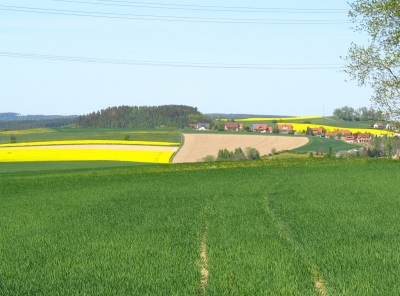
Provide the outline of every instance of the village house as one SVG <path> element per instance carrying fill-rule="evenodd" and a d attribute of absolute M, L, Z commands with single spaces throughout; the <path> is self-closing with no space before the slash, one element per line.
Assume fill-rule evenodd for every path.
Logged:
<path fill-rule="evenodd" d="M 226 123 L 225 124 L 225 130 L 230 131 L 238 131 L 243 128 L 243 124 L 241 124 L 234 122 L 228 122 Z"/>
<path fill-rule="evenodd" d="M 194 129 L 203 130 L 209 130 L 210 128 L 210 124 L 208 123 L 198 123 L 196 124 L 190 124 L 189 127 Z"/>
<path fill-rule="evenodd" d="M 323 134 L 323 128 L 321 127 L 317 128 L 309 128 L 309 133 L 313 135 L 322 134 Z"/>
<path fill-rule="evenodd" d="M 325 134 L 325 137 L 328 138 L 336 138 L 339 134 L 342 138 L 343 137 L 351 136 L 352 135 L 351 131 L 347 130 L 339 130 L 335 132 L 330 132 Z"/>
<path fill-rule="evenodd" d="M 378 129 L 384 129 L 384 124 L 380 122 L 378 122 L 374 124 L 373 127 L 373 128 Z"/>
<path fill-rule="evenodd" d="M 390 124 L 390 123 L 386 125 L 386 130 L 396 130 L 397 129 L 396 125 Z"/>
<path fill-rule="evenodd" d="M 291 125 L 281 124 L 279 124 L 277 125 L 279 132 L 284 133 L 288 133 L 288 131 L 292 131 L 293 130 L 293 126 Z"/>
<path fill-rule="evenodd" d="M 200 130 L 209 130 L 210 128 L 210 124 L 208 123 L 198 123 L 197 125 L 197 129 Z"/>
<path fill-rule="evenodd" d="M 370 142 L 371 140 L 371 135 L 367 133 L 363 133 L 365 134 L 360 134 L 357 136 L 357 140 L 359 143 L 363 143 Z"/>
<path fill-rule="evenodd" d="M 348 130 L 339 130 L 335 132 L 329 132 L 325 134 L 325 137 L 331 138 L 338 137 L 336 136 L 341 135 L 341 137 L 345 137 L 350 136 L 353 134 Z"/>
<path fill-rule="evenodd" d="M 345 137 L 347 136 L 351 136 L 352 134 L 352 132 L 348 130 L 340 130 L 336 131 L 336 134 L 340 134 L 339 133 L 343 136 Z"/>
<path fill-rule="evenodd" d="M 333 138 L 337 136 L 336 132 L 327 132 L 325 135 L 325 137 L 329 138 Z"/>
<path fill-rule="evenodd" d="M 353 136 L 346 136 L 345 139 L 345 141 L 349 143 L 353 143 L 355 141 L 355 137 Z"/>
<path fill-rule="evenodd" d="M 270 127 L 266 124 L 253 124 L 252 127 L 253 131 L 258 132 L 272 132 L 272 127 Z"/>

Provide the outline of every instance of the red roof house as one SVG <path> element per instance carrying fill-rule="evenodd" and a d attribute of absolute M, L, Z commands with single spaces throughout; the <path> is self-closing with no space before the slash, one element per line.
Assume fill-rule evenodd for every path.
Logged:
<path fill-rule="evenodd" d="M 282 124 L 278 124 L 277 126 L 280 132 L 284 133 L 288 133 L 286 132 L 293 130 L 293 126 L 291 125 Z"/>
<path fill-rule="evenodd" d="M 360 134 L 357 136 L 357 140 L 359 143 L 363 143 L 368 142 L 371 140 L 371 135 L 367 133 L 363 133 L 365 134 Z"/>
<path fill-rule="evenodd" d="M 265 132 L 269 130 L 268 127 L 268 125 L 266 124 L 253 124 L 253 131 L 263 131 Z"/>
<path fill-rule="evenodd" d="M 226 123 L 225 124 L 225 130 L 232 131 L 236 131 L 240 130 L 243 126 L 244 125 L 234 122 L 228 122 Z"/>

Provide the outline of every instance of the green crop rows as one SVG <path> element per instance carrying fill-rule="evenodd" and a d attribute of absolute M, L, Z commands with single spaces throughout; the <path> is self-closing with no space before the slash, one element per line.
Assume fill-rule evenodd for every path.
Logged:
<path fill-rule="evenodd" d="M 20 134 L 16 133 L 16 138 L 17 142 L 53 141 L 62 140 L 124 140 L 125 135 L 129 135 L 129 140 L 140 141 L 179 142 L 181 140 L 179 132 L 177 130 L 167 129 L 160 130 L 152 129 L 132 129 L 110 128 L 55 128 L 50 130 L 50 132 Z M 10 135 L 6 133 L 0 133 L 0 143 L 10 143 Z"/>
<path fill-rule="evenodd" d="M 400 263 L 399 232 L 400 185 L 397 181 L 400 177 L 399 162 L 390 160 L 346 159 L 298 159 L 249 162 L 120 167 L 116 168 L 89 168 L 35 172 L 0 173 L 0 295 L 319 295 L 400 295 L 398 267 Z"/>

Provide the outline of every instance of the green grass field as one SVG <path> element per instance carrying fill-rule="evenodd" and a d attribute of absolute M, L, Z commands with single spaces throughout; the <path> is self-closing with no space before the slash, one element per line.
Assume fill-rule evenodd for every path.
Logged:
<path fill-rule="evenodd" d="M 123 140 L 126 133 L 130 136 L 129 140 L 144 141 L 175 142 L 180 142 L 181 139 L 178 130 L 166 129 L 159 130 L 155 129 L 137 130 L 139 129 L 103 128 L 55 128 L 53 129 L 48 129 L 52 132 L 36 133 L 16 134 L 16 138 L 17 142 L 51 141 L 62 140 Z M 0 133 L 0 144 L 10 142 L 10 134 Z"/>
<path fill-rule="evenodd" d="M 335 126 L 345 128 L 364 128 L 366 129 L 371 128 L 369 122 L 365 121 L 345 121 L 332 116 L 332 117 L 317 118 L 313 119 L 295 120 L 281 120 L 281 122 L 303 123 L 305 121 L 309 122 L 312 124 L 318 124 L 331 126 Z M 242 121 L 239 119 L 235 119 L 235 122 L 243 123 L 246 126 L 252 126 L 252 124 L 263 123 L 264 123 L 268 124 L 272 126 L 276 126 L 277 125 L 270 120 L 260 121 Z"/>
<path fill-rule="evenodd" d="M 344 141 L 330 138 L 325 138 L 313 136 L 309 136 L 309 143 L 301 147 L 291 150 L 294 152 L 302 153 L 311 152 L 323 152 L 324 154 L 328 152 L 330 147 L 335 152 L 343 150 L 350 150 L 355 148 L 359 148 L 362 146 L 355 144 L 351 144 Z"/>
<path fill-rule="evenodd" d="M 151 165 L 147 163 L 129 162 L 113 161 L 49 161 L 45 162 L 0 162 L 0 174 L 15 172 L 34 171 L 48 171 L 55 170 L 88 169 L 100 168 L 121 167 L 129 166 L 146 165 Z"/>
<path fill-rule="evenodd" d="M 150 166 L 137 166 L 105 168 L 90 168 L 7 173 L 0 176 L 0 294 L 7 295 L 318 295 L 399 295 L 398 270 L 400 262 L 399 235 L 399 215 L 400 201 L 398 197 L 400 172 L 398 161 L 379 159 L 306 159 L 263 160 L 252 162 L 227 162 Z"/>

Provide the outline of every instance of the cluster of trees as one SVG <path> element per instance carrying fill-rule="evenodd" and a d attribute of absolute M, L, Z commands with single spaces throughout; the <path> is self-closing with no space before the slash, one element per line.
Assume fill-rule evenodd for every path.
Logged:
<path fill-rule="evenodd" d="M 381 111 L 376 110 L 372 107 L 368 108 L 367 107 L 363 107 L 356 109 L 355 109 L 351 107 L 345 106 L 341 108 L 339 108 L 334 110 L 333 115 L 338 118 L 348 121 L 366 121 L 373 120 L 371 121 L 384 120 L 383 115 Z"/>
<path fill-rule="evenodd" d="M 203 161 L 207 162 L 216 160 L 219 161 L 232 161 L 249 160 L 253 160 L 260 159 L 260 154 L 258 150 L 254 148 L 248 147 L 247 147 L 244 152 L 240 147 L 233 150 L 235 151 L 230 151 L 226 149 L 220 149 L 218 152 L 217 157 L 213 156 L 214 155 L 209 155 L 203 158 Z"/>
<path fill-rule="evenodd" d="M 76 123 L 76 118 L 63 117 L 63 118 L 50 119 L 42 120 L 22 120 L 4 121 L 0 121 L 0 130 L 17 130 L 35 128 L 56 128 L 68 125 L 71 125 Z"/>
<path fill-rule="evenodd" d="M 368 35 L 368 42 L 360 44 L 352 43 L 347 55 L 344 59 L 346 62 L 346 73 L 361 86 L 369 86 L 374 91 L 371 99 L 389 120 L 400 122 L 400 11 L 400 1 L 396 0 L 355 0 L 350 3 L 351 10 L 349 14 L 355 25 L 355 29 L 361 33 Z"/>
<path fill-rule="evenodd" d="M 396 156 L 399 152 L 400 148 L 400 140 L 396 138 L 392 137 L 385 136 L 383 137 L 375 137 L 375 138 L 371 140 L 370 145 L 369 145 L 359 152 L 361 156 L 370 157 L 392 157 Z"/>
<path fill-rule="evenodd" d="M 120 128 L 152 128 L 160 126 L 173 127 L 177 127 L 181 128 L 189 126 L 190 123 L 205 122 L 210 123 L 211 119 L 198 111 L 197 108 L 183 105 L 165 105 L 161 106 L 128 106 L 110 107 L 90 114 L 79 116 L 77 120 L 77 126 L 82 127 Z"/>

